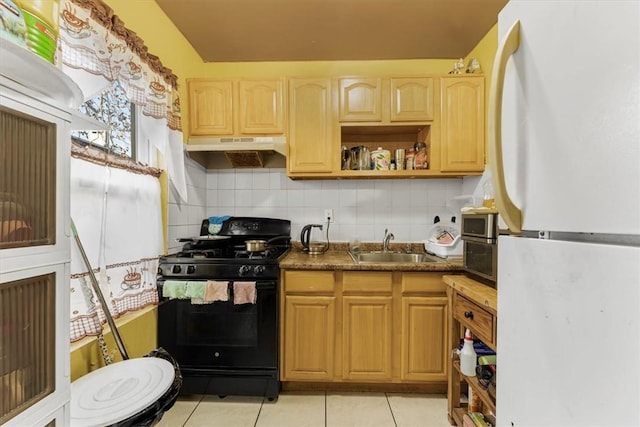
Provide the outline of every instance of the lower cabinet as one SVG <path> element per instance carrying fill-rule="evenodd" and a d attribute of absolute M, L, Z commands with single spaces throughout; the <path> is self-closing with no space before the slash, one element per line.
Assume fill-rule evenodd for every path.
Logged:
<path fill-rule="evenodd" d="M 449 305 L 446 293 L 446 287 L 442 281 L 442 274 L 438 273 L 406 272 L 402 274 L 401 283 L 402 296 L 401 301 L 401 367 L 401 379 L 409 381 L 446 381 L 448 372 L 448 329 Z"/>
<path fill-rule="evenodd" d="M 333 361 L 334 353 L 335 321 L 335 296 L 304 296 L 292 295 L 285 297 L 284 340 L 287 344 L 284 351 L 285 368 L 283 372 L 285 377 L 309 380 L 331 380 L 334 376 L 334 365 Z"/>
<path fill-rule="evenodd" d="M 448 371 L 446 349 L 450 347 L 448 341 L 448 301 L 442 279 L 442 273 L 417 272 L 284 270 L 283 283 L 281 323 L 281 369 L 283 381 L 318 381 L 380 383 L 446 383 Z"/>
<path fill-rule="evenodd" d="M 446 297 L 427 297 L 411 296 L 402 298 L 402 348 L 401 378 L 405 380 L 426 381 L 443 381 L 447 379 L 446 339 L 448 301 Z"/>
<path fill-rule="evenodd" d="M 281 317 L 281 374 L 283 379 L 314 380 L 328 381 L 333 379 L 335 375 L 334 353 L 335 349 L 336 299 L 334 292 L 335 283 L 333 271 L 287 271 L 284 275 Z"/>
<path fill-rule="evenodd" d="M 366 381 L 389 380 L 392 376 L 391 366 L 392 354 L 392 296 L 344 296 L 343 301 L 343 324 L 342 333 L 343 379 Z"/>

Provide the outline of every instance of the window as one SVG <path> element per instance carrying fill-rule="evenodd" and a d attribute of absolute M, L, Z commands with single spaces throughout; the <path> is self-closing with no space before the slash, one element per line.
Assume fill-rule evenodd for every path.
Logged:
<path fill-rule="evenodd" d="M 106 91 L 81 105 L 78 110 L 82 113 L 100 122 L 110 125 L 110 129 L 106 131 L 97 131 L 75 130 L 71 133 L 73 137 L 108 152 L 136 159 L 135 126 L 135 105 L 128 100 L 124 91 L 116 80 Z"/>

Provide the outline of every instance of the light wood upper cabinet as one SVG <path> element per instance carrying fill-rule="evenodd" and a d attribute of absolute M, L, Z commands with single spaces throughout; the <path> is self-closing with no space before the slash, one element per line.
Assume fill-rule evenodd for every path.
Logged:
<path fill-rule="evenodd" d="M 197 80 L 188 80 L 189 114 L 189 131 L 190 135 L 204 136 L 207 135 L 233 135 L 233 81 L 216 81 L 199 79 Z"/>
<path fill-rule="evenodd" d="M 276 135 L 284 133 L 284 92 L 282 79 L 246 80 L 235 79 L 231 80 L 197 79 L 188 79 L 189 113 L 189 134 L 195 136 L 254 135 Z"/>
<path fill-rule="evenodd" d="M 287 158 L 287 171 L 290 176 L 300 174 L 330 173 L 339 163 L 339 158 L 334 158 L 334 150 L 339 149 L 338 124 L 332 97 L 332 84 L 331 79 L 326 78 L 289 79 L 289 134 L 288 138 L 289 150 Z"/>
<path fill-rule="evenodd" d="M 281 79 L 273 80 L 242 80 L 238 82 L 239 100 L 239 119 L 240 133 L 245 134 L 280 134 L 284 133 L 284 100 L 283 83 Z"/>
<path fill-rule="evenodd" d="M 341 78 L 339 81 L 339 100 L 340 112 L 339 117 L 341 122 L 376 122 L 382 120 L 382 78 Z"/>
<path fill-rule="evenodd" d="M 339 120 L 346 123 L 351 122 L 379 122 L 384 123 L 401 122 L 430 121 L 434 119 L 434 79 L 430 77 L 378 77 L 338 78 L 339 92 Z"/>
<path fill-rule="evenodd" d="M 409 78 L 390 78 L 390 100 L 391 104 L 390 113 L 390 120 L 393 122 L 410 121 L 431 121 L 434 117 L 434 85 L 433 78 L 429 77 L 413 77 Z"/>
<path fill-rule="evenodd" d="M 441 78 L 441 92 L 440 96 L 441 116 L 441 171 L 446 172 L 480 172 L 484 170 L 485 149 L 484 84 L 484 76 L 446 76 Z"/>

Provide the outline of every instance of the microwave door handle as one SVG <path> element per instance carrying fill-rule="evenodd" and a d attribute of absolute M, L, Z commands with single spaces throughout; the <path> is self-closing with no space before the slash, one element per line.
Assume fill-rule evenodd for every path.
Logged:
<path fill-rule="evenodd" d="M 498 48 L 493 70 L 489 101 L 488 128 L 489 150 L 490 160 L 492 167 L 492 177 L 496 207 L 510 230 L 515 233 L 520 233 L 522 226 L 522 212 L 512 201 L 507 191 L 504 172 L 502 145 L 502 104 L 506 65 L 509 58 L 518 48 L 520 43 L 520 23 L 518 19 L 512 26 Z"/>

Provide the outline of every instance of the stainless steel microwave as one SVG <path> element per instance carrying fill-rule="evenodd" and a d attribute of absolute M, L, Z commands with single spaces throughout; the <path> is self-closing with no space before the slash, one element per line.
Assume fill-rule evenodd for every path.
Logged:
<path fill-rule="evenodd" d="M 497 261 L 498 248 L 497 244 L 498 230 L 498 218 L 496 213 L 468 213 L 462 215 L 461 230 L 461 234 L 464 246 L 463 251 L 463 263 L 464 269 L 470 276 L 478 279 L 492 286 L 496 286 L 497 276 Z"/>

